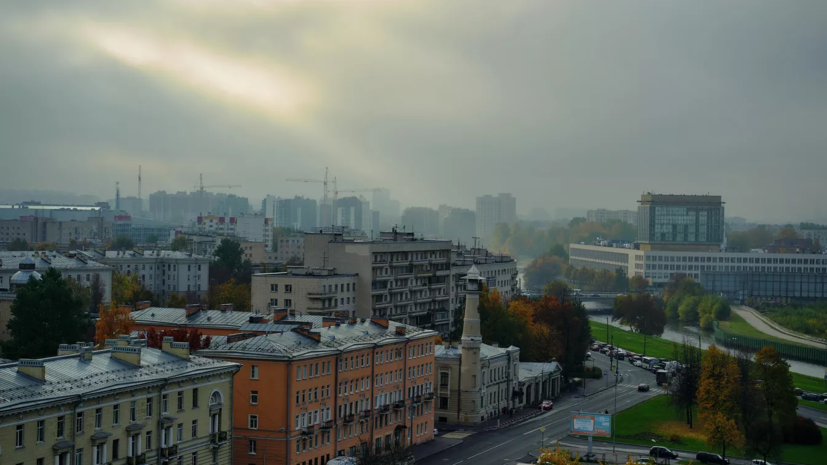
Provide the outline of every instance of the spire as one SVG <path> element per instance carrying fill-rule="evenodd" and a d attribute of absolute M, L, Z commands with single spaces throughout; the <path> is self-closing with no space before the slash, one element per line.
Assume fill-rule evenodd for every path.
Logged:
<path fill-rule="evenodd" d="M 467 275 L 464 279 L 465 283 L 466 297 L 462 339 L 463 347 L 468 342 L 478 345 L 481 341 L 479 309 L 479 294 L 481 290 L 482 279 L 479 271 L 473 263 Z"/>

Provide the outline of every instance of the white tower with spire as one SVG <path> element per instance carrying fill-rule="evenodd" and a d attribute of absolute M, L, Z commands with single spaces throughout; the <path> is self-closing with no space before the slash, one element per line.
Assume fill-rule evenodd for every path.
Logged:
<path fill-rule="evenodd" d="M 465 278 L 466 294 L 465 312 L 463 323 L 463 331 L 461 341 L 460 386 L 460 423 L 475 424 L 481 422 L 484 391 L 484 385 L 481 373 L 480 352 L 482 341 L 480 328 L 479 303 L 479 297 L 482 286 L 482 279 L 476 266 L 472 265 Z"/>

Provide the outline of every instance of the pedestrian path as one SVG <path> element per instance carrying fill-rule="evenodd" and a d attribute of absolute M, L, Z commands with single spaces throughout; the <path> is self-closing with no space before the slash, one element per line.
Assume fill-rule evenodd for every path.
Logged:
<path fill-rule="evenodd" d="M 737 306 L 732 309 L 749 324 L 759 331 L 768 335 L 795 343 L 819 348 L 823 348 L 824 344 L 807 336 L 798 334 L 785 328 L 781 327 L 765 317 L 761 315 L 754 309 L 744 306 Z"/>

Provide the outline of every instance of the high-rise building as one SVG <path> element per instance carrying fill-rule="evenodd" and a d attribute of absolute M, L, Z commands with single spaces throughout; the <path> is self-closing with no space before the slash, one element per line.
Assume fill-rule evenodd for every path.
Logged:
<path fill-rule="evenodd" d="M 452 208 L 443 221 L 442 226 L 442 237 L 446 239 L 455 240 L 459 241 L 465 244 L 469 244 L 473 245 L 473 240 L 476 230 L 476 215 L 473 210 L 460 208 Z"/>
<path fill-rule="evenodd" d="M 477 197 L 476 202 L 476 234 L 483 242 L 483 244 L 487 243 L 490 239 L 495 227 L 497 223 L 505 223 L 511 225 L 517 221 L 516 208 L 516 199 L 509 193 L 501 193 L 496 196 L 488 195 Z"/>
<path fill-rule="evenodd" d="M 184 224 L 200 215 L 235 216 L 248 213 L 250 205 L 248 198 L 230 194 L 195 191 L 191 192 L 180 191 L 175 193 L 168 193 L 163 190 L 149 195 L 149 214 L 152 219 L 175 222 L 180 224 Z"/>
<path fill-rule="evenodd" d="M 617 220 L 632 224 L 633 225 L 637 225 L 637 211 L 631 210 L 617 210 L 598 209 L 594 210 L 588 210 L 587 215 L 587 221 L 600 223 L 604 223 L 613 220 Z"/>
<path fill-rule="evenodd" d="M 364 230 L 363 225 L 363 204 L 361 200 L 354 196 L 339 198 L 336 203 L 336 213 L 335 226 L 344 226 L 356 230 Z"/>
<path fill-rule="evenodd" d="M 299 196 L 292 198 L 282 198 L 268 195 L 263 201 L 264 207 L 264 215 L 273 219 L 273 226 L 279 228 L 289 228 L 301 231 L 313 231 L 317 226 L 317 204 L 316 200 Z"/>
<path fill-rule="evenodd" d="M 647 193 L 641 196 L 638 209 L 638 238 L 641 250 L 707 251 L 724 244 L 724 207 L 720 195 L 668 195 Z"/>
<path fill-rule="evenodd" d="M 413 232 L 420 237 L 423 236 L 432 238 L 440 236 L 440 226 L 439 215 L 437 211 L 431 208 L 423 207 L 409 207 L 404 210 L 399 227 L 403 228 L 407 232 Z"/>
<path fill-rule="evenodd" d="M 265 251 L 271 251 L 273 235 L 273 225 L 272 218 L 266 217 L 261 214 L 248 214 L 246 215 L 241 215 L 236 218 L 236 235 L 241 238 L 251 242 L 263 242 L 265 245 Z"/>

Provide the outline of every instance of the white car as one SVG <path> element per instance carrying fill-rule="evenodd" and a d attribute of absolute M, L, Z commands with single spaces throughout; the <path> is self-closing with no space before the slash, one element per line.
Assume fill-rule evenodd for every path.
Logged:
<path fill-rule="evenodd" d="M 632 364 L 636 367 L 643 367 L 643 364 L 639 359 Z"/>
<path fill-rule="evenodd" d="M 755 459 L 751 461 L 751 465 L 774 465 L 769 462 L 765 462 L 764 460 L 760 459 Z"/>

